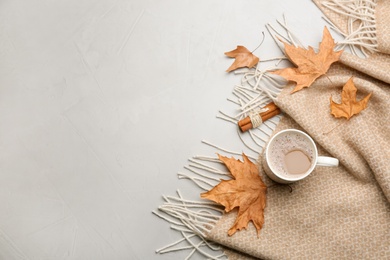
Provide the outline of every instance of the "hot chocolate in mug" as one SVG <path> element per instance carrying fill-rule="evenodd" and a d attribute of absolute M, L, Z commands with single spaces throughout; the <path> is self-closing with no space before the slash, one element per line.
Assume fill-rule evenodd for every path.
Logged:
<path fill-rule="evenodd" d="M 292 129 L 287 129 L 279 132 L 272 137 L 266 147 L 263 165 L 265 173 L 273 180 L 280 183 L 291 183 L 305 178 L 318 166 L 339 166 L 339 160 L 333 157 L 319 156 L 314 140 L 308 135 L 300 130 Z"/>

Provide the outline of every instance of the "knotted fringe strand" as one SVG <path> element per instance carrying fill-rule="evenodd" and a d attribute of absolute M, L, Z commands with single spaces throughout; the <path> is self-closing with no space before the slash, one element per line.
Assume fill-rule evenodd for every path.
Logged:
<path fill-rule="evenodd" d="M 255 68 L 236 70 L 235 74 L 242 76 L 240 83 L 233 88 L 232 96 L 227 100 L 235 105 L 234 112 L 230 114 L 219 110 L 217 118 L 232 123 L 237 130 L 237 138 L 244 145 L 242 151 L 234 151 L 202 139 L 203 144 L 218 150 L 218 152 L 226 156 L 235 156 L 240 159 L 243 152 L 253 161 L 257 160 L 281 117 L 277 116 L 262 123 L 259 127 L 249 130 L 244 134 L 240 132 L 237 126 L 237 122 L 255 111 L 260 109 L 276 98 L 286 84 L 284 79 L 268 72 L 277 68 L 286 57 L 276 57 L 262 60 Z M 182 238 L 155 251 L 160 254 L 177 251 L 190 250 L 186 258 L 189 259 L 196 253 L 208 259 L 222 259 L 227 258 L 220 247 L 211 242 L 207 241 L 207 233 L 214 227 L 221 217 L 224 211 L 220 205 L 205 200 L 201 201 L 185 200 L 178 190 L 177 197 L 169 196 L 163 196 L 165 203 L 152 213 L 171 224 L 171 228 L 180 234 Z M 215 154 L 211 156 L 197 155 L 189 159 L 188 165 L 184 166 L 184 170 L 178 173 L 178 178 L 190 180 L 199 188 L 201 192 L 210 190 L 222 180 L 233 178 Z M 285 31 L 285 35 L 281 34 L 269 24 L 265 26 L 278 45 L 282 44 L 276 38 L 283 38 L 288 43 L 303 47 L 303 45 L 292 32 L 284 19 L 282 22 L 277 21 L 281 28 Z M 275 62 L 264 69 L 260 69 L 261 64 Z M 284 47 L 280 46 L 282 52 Z"/>
<path fill-rule="evenodd" d="M 208 259 L 217 259 L 226 258 L 224 254 L 219 252 L 221 252 L 221 248 L 212 243 L 205 240 L 206 232 L 212 228 L 220 218 L 223 211 L 221 207 L 214 203 L 208 202 L 185 200 L 182 196 L 179 190 L 177 192 L 178 197 L 168 196 L 163 196 L 165 203 L 158 208 L 159 212 L 153 211 L 154 214 L 170 223 L 172 229 L 178 231 L 182 236 L 182 238 L 175 242 L 156 250 L 156 252 L 162 254 L 176 251 L 187 250 L 191 250 L 186 259 L 189 259 L 196 251 Z M 180 245 L 183 243 L 187 245 Z"/>
<path fill-rule="evenodd" d="M 331 10 L 336 13 L 340 14 L 347 18 L 347 32 L 343 32 L 336 27 L 328 18 L 323 18 L 332 26 L 330 27 L 346 39 L 338 43 L 340 49 L 348 46 L 353 54 L 359 56 L 368 57 L 371 53 L 378 52 L 378 47 L 376 29 L 375 9 L 377 0 L 327 0 L 320 3 L 324 6 L 324 7 Z"/>

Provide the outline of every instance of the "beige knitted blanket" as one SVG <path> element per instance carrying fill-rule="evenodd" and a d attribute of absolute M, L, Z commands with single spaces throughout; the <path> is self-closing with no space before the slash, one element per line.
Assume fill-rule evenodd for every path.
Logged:
<path fill-rule="evenodd" d="M 206 238 L 241 253 L 226 251 L 230 259 L 245 259 L 251 256 L 263 259 L 390 259 L 390 112 L 390 55 L 389 23 L 390 15 L 390 1 L 380 0 L 374 5 L 375 39 L 367 44 L 375 47 L 377 52 L 363 59 L 344 51 L 339 63 L 333 64 L 326 77 L 321 77 L 311 87 L 290 95 L 293 86 L 287 86 L 277 98 L 276 103 L 286 113 L 274 132 L 287 128 L 301 129 L 313 137 L 319 148 L 319 154 L 337 157 L 340 161 L 340 167 L 319 167 L 307 178 L 292 185 L 293 192 L 284 186 L 273 186 L 268 189 L 265 213 L 265 223 L 258 238 L 254 227 L 250 224 L 248 229 L 238 232 L 231 237 L 227 237 L 227 231 L 233 224 L 237 212 L 225 214 L 208 234 Z M 337 103 L 342 87 L 352 75 L 358 91 L 358 101 L 369 93 L 373 93 L 367 109 L 349 120 L 335 118 L 330 114 L 329 101 L 330 95 Z M 344 2 L 348 1 L 324 1 L 316 0 L 315 2 L 333 23 L 343 32 L 348 33 L 348 20 L 344 15 L 326 7 L 326 3 Z M 273 184 L 261 169 L 260 174 L 267 185 Z M 363 3 L 367 1 L 349 1 Z M 263 159 L 260 155 L 260 167 Z"/>

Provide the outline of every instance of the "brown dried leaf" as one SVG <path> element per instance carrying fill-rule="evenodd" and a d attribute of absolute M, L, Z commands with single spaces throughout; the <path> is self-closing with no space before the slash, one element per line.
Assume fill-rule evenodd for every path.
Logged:
<path fill-rule="evenodd" d="M 295 64 L 298 68 L 287 68 L 274 71 L 273 73 L 281 76 L 290 81 L 296 82 L 297 83 L 292 92 L 293 93 L 311 85 L 316 79 L 327 72 L 331 64 L 339 60 L 342 51 L 334 52 L 335 43 L 331 35 L 326 26 L 323 31 L 323 38 L 320 44 L 318 53 L 315 52 L 313 48 L 309 46 L 309 50 L 284 43 L 286 54 L 290 61 Z"/>
<path fill-rule="evenodd" d="M 256 56 L 246 48 L 243 46 L 239 46 L 238 44 L 237 48 L 229 52 L 225 52 L 225 55 L 231 58 L 235 58 L 235 60 L 231 66 L 227 69 L 227 73 L 228 72 L 232 71 L 238 68 L 246 67 L 251 68 L 255 66 L 259 61 L 259 58 Z"/>
<path fill-rule="evenodd" d="M 353 76 L 348 81 L 343 87 L 341 95 L 341 104 L 338 104 L 333 101 L 331 96 L 330 98 L 330 102 L 331 114 L 335 116 L 336 118 L 343 117 L 347 118 L 348 120 L 354 115 L 359 113 L 366 108 L 370 97 L 371 97 L 372 93 L 369 94 L 361 100 L 359 101 L 356 100 L 356 94 L 357 90 L 353 82 Z"/>
<path fill-rule="evenodd" d="M 219 159 L 223 162 L 234 177 L 232 180 L 223 180 L 211 190 L 201 194 L 201 198 L 206 198 L 214 201 L 224 206 L 227 213 L 238 206 L 238 213 L 235 221 L 233 225 L 228 231 L 228 235 L 231 236 L 237 231 L 247 227 L 249 222 L 252 221 L 257 231 L 258 236 L 264 222 L 264 216 L 263 212 L 266 205 L 266 192 L 267 188 L 261 179 L 257 166 L 250 161 L 244 153 L 243 155 L 244 163 L 234 158 L 229 158 L 219 155 Z"/>

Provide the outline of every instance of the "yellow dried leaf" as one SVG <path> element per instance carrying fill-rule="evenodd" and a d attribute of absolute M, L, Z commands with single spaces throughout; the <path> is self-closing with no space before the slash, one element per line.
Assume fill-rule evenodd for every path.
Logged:
<path fill-rule="evenodd" d="M 361 100 L 359 101 L 356 100 L 356 96 L 357 90 L 353 82 L 352 76 L 348 81 L 343 87 L 341 95 L 341 104 L 338 104 L 333 101 L 331 96 L 330 98 L 330 102 L 331 114 L 335 116 L 336 118 L 343 117 L 347 118 L 348 120 L 354 115 L 359 113 L 367 107 L 367 104 L 372 94 L 372 93 L 369 94 Z"/>
<path fill-rule="evenodd" d="M 231 66 L 227 69 L 227 73 L 228 72 L 232 71 L 238 68 L 246 67 L 251 68 L 255 66 L 259 61 L 259 58 L 256 56 L 246 48 L 243 46 L 237 46 L 237 48 L 229 52 L 225 52 L 225 55 L 231 58 L 235 58 L 235 60 Z"/>
<path fill-rule="evenodd" d="M 290 81 L 292 81 L 297 83 L 292 92 L 293 93 L 311 85 L 317 78 L 325 74 L 328 70 L 331 64 L 339 60 L 342 51 L 334 52 L 335 43 L 331 35 L 326 26 L 323 31 L 323 38 L 320 44 L 318 53 L 315 52 L 313 48 L 309 46 L 309 50 L 284 43 L 286 54 L 290 61 L 296 65 L 296 68 L 287 68 L 274 71 L 273 73 L 281 76 Z"/>
<path fill-rule="evenodd" d="M 249 160 L 245 154 L 243 154 L 244 163 L 234 158 L 229 158 L 219 155 L 219 159 L 223 162 L 234 177 L 232 180 L 223 180 L 211 190 L 201 194 L 201 198 L 206 198 L 214 201 L 224 206 L 227 213 L 237 207 L 239 212 L 233 225 L 228 231 L 228 235 L 231 236 L 237 231 L 247 227 L 249 222 L 252 221 L 257 231 L 258 236 L 264 222 L 264 216 L 263 212 L 266 205 L 266 192 L 267 188 L 261 179 L 257 166 Z"/>

